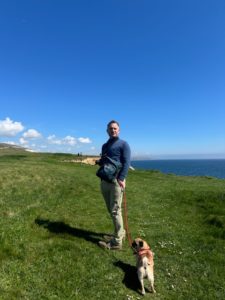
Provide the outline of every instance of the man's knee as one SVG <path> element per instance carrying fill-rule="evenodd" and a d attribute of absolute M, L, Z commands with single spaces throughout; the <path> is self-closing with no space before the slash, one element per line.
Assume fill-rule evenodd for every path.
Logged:
<path fill-rule="evenodd" d="M 115 205 L 114 206 L 111 213 L 112 215 L 112 217 L 116 217 L 121 215 L 121 207 L 117 204 Z"/>

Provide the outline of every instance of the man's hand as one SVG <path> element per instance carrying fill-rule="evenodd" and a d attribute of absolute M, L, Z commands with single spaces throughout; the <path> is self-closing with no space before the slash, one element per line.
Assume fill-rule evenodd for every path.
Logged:
<path fill-rule="evenodd" d="M 118 179 L 118 181 L 117 179 L 118 183 L 123 190 L 124 190 L 126 185 L 125 180 L 123 180 L 123 181 Z"/>

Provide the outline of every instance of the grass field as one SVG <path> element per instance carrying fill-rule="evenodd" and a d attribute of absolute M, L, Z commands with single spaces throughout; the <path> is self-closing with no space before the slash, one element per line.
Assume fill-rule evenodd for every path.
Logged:
<path fill-rule="evenodd" d="M 141 299 L 136 273 L 135 260 L 127 241 L 122 251 L 107 251 L 98 247 L 98 242 L 102 235 L 112 231 L 112 226 L 99 190 L 99 181 L 95 174 L 97 167 L 65 162 L 74 156 L 55 154 L 35 154 L 22 151 L 0 152 L 0 300 L 27 299 L 114 299 Z M 155 254 L 155 282 L 156 294 L 147 293 L 145 299 L 225 299 L 225 180 L 203 177 L 184 177 L 172 175 L 164 175 L 159 172 L 143 171 L 135 171 L 129 172 L 126 195 L 127 199 L 129 227 L 133 238 L 139 236 L 147 240 Z"/>

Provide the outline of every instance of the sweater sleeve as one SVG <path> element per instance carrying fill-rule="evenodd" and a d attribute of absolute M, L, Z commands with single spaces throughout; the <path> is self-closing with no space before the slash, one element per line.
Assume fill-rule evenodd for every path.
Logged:
<path fill-rule="evenodd" d="M 127 142 L 124 142 L 122 150 L 122 156 L 121 158 L 122 168 L 118 176 L 118 179 L 122 181 L 126 178 L 130 165 L 131 155 L 131 151 L 129 146 Z"/>

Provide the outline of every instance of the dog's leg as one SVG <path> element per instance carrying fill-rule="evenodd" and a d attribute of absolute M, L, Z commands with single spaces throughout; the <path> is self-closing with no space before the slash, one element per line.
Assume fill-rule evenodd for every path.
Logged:
<path fill-rule="evenodd" d="M 138 272 L 138 275 L 139 281 L 141 285 L 141 294 L 144 295 L 145 295 L 144 280 L 143 276 L 142 276 L 141 272 Z"/>
<path fill-rule="evenodd" d="M 145 295 L 144 281 L 143 278 L 140 280 L 141 286 L 141 294 L 144 295 Z"/>
<path fill-rule="evenodd" d="M 154 288 L 154 278 L 153 274 L 148 274 L 148 276 L 147 276 L 150 283 L 150 288 L 152 293 L 156 293 L 156 292 Z"/>

